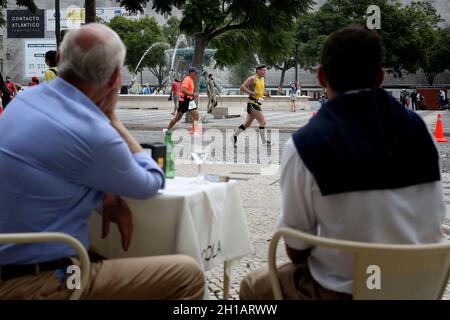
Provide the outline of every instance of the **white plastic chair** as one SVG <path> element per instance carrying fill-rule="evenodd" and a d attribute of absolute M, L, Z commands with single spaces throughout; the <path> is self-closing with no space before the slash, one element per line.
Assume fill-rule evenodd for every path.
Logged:
<path fill-rule="evenodd" d="M 358 300 L 381 299 L 441 299 L 449 279 L 450 273 L 450 242 L 421 245 L 400 245 L 367 243 L 333 239 L 316 236 L 288 228 L 281 228 L 273 235 L 269 249 L 269 273 L 275 299 L 282 300 L 283 298 L 276 267 L 276 252 L 279 239 L 283 236 L 293 237 L 309 244 L 352 253 L 354 258 L 353 293 L 353 299 Z M 372 264 L 380 267 L 381 288 L 369 290 L 367 283 L 369 276 L 368 269 Z M 450 235 L 450 228 L 443 226 L 443 231 Z"/>
<path fill-rule="evenodd" d="M 41 233 L 8 233 L 0 234 L 0 243 L 27 243 L 50 242 L 62 242 L 74 248 L 80 260 L 81 266 L 81 280 L 80 278 L 81 289 L 74 289 L 73 292 L 69 298 L 71 300 L 75 300 L 79 299 L 84 289 L 87 286 L 90 275 L 90 259 L 83 245 L 76 239 L 64 233 L 48 232 L 43 232 Z"/>

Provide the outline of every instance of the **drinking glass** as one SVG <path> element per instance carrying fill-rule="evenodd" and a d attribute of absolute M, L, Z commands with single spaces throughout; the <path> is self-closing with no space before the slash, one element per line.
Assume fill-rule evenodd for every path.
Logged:
<path fill-rule="evenodd" d="M 194 141 L 194 143 L 193 150 L 191 154 L 194 161 L 197 166 L 197 175 L 195 181 L 194 179 L 194 183 L 200 183 L 204 184 L 209 182 L 204 179 L 203 166 L 204 161 L 207 159 L 209 152 L 211 148 L 211 142 L 207 143 L 203 143 L 205 142 L 201 141 Z"/>

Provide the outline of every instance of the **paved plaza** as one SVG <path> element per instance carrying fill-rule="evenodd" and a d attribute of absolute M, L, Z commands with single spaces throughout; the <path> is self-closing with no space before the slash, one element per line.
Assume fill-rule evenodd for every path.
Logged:
<path fill-rule="evenodd" d="M 233 267 L 233 275 L 231 280 L 230 299 L 238 299 L 240 281 L 247 273 L 266 264 L 269 241 L 276 227 L 278 218 L 281 208 L 281 197 L 279 185 L 279 173 L 275 172 L 270 175 L 261 175 L 261 168 L 268 168 L 265 164 L 237 161 L 236 163 L 210 164 L 204 165 L 205 173 L 226 175 L 238 181 L 244 208 L 247 215 L 247 222 L 254 248 L 254 253 L 239 260 Z M 143 110 L 119 109 L 117 114 L 140 142 L 150 143 L 164 141 L 161 129 L 166 126 L 171 117 L 167 110 Z M 294 131 L 308 122 L 312 115 L 312 110 L 295 112 L 265 112 L 267 120 L 267 128 L 279 130 L 277 145 L 282 147 Z M 450 213 L 450 147 L 448 143 L 438 145 L 439 152 L 441 157 L 445 196 L 446 204 Z M 222 295 L 223 267 L 219 266 L 206 273 L 209 292 L 212 299 L 221 299 Z M 210 129 L 218 129 L 222 132 L 233 129 L 243 122 L 243 115 L 239 118 L 234 118 L 218 120 L 211 120 L 203 125 L 204 134 Z M 196 176 L 196 166 L 180 160 L 176 165 L 177 176 Z M 431 111 L 418 111 L 419 115 L 423 118 L 432 133 L 436 124 L 437 112 Z M 443 122 L 446 133 L 450 129 L 450 112 L 443 112 Z M 281 243 L 278 252 L 278 262 L 288 261 Z M 238 152 L 251 153 L 255 145 L 245 149 L 239 149 Z M 189 129 L 191 125 L 180 122 L 177 128 Z M 444 298 L 450 301 L 450 287 L 448 287 Z M 448 213 L 446 223 L 450 225 L 450 217 Z M 403 139 L 409 139 L 406 135 Z"/>

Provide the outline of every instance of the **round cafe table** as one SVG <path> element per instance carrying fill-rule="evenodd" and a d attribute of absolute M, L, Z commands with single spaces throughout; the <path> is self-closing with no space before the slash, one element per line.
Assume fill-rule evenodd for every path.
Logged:
<path fill-rule="evenodd" d="M 124 252 L 121 246 L 120 234 L 116 228 L 111 228 L 110 234 L 105 239 L 101 239 L 101 214 L 93 214 L 90 221 L 90 239 L 93 250 L 107 258 L 118 258 L 148 256 L 170 254 L 186 254 L 196 259 L 205 271 L 210 270 L 220 264 L 224 263 L 224 299 L 228 299 L 229 282 L 232 262 L 239 258 L 251 253 L 253 249 L 249 236 L 246 218 L 241 201 L 237 182 L 232 180 L 228 182 L 199 184 L 194 182 L 195 178 L 188 178 L 178 177 L 174 179 L 166 179 L 166 190 L 160 190 L 157 196 L 144 200 L 125 199 L 133 214 L 133 222 L 134 228 L 132 242 L 128 251 Z"/>

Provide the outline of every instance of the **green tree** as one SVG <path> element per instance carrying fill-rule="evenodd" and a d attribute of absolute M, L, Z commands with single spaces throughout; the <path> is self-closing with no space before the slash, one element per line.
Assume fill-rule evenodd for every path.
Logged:
<path fill-rule="evenodd" d="M 169 78 L 170 67 L 166 61 L 165 56 L 165 50 L 169 48 L 169 46 L 166 42 L 166 44 L 159 46 L 152 50 L 152 54 L 155 58 L 155 63 L 147 66 L 150 72 L 157 78 L 159 87 L 164 88 L 168 84 Z"/>
<path fill-rule="evenodd" d="M 277 70 L 281 71 L 279 86 L 283 87 L 286 72 L 295 67 L 299 59 L 299 49 L 298 51 L 299 43 L 296 35 L 299 27 L 298 20 L 291 23 L 287 23 L 269 38 L 272 45 L 268 46 L 263 43 L 258 50 L 263 58 L 269 66 L 273 66 Z M 263 38 L 269 36 L 262 34 Z"/>
<path fill-rule="evenodd" d="M 398 4 L 393 4 L 385 0 L 330 0 L 316 12 L 299 17 L 299 26 L 297 35 L 299 43 L 300 65 L 306 69 L 312 69 L 319 63 L 321 48 L 331 33 L 343 27 L 353 24 L 365 24 L 368 6 L 374 4 L 379 6 L 381 10 L 381 28 L 379 32 L 386 49 L 384 63 L 387 71 L 400 78 L 404 73 L 414 73 L 420 68 L 420 64 L 425 58 L 432 34 L 442 20 L 432 5 L 426 2 L 412 2 L 410 6 L 402 7 Z"/>
<path fill-rule="evenodd" d="M 446 29 L 444 30 L 439 30 L 434 32 L 434 37 L 432 41 L 427 48 L 424 55 L 424 59 L 421 64 L 423 70 L 426 78 L 429 85 L 432 86 L 437 75 L 445 71 L 450 69 L 450 29 Z"/>
<path fill-rule="evenodd" d="M 34 1 L 35 0 L 16 0 L 16 4 L 19 6 L 24 7 L 28 9 L 32 12 L 36 12 L 37 8 L 38 9 Z M 7 23 L 3 14 L 3 10 L 0 10 L 0 26 L 3 26 Z M 6 0 L 0 0 L 0 7 L 4 9 L 6 9 L 8 4 L 8 1 Z"/>
<path fill-rule="evenodd" d="M 166 22 L 166 24 L 162 27 L 162 31 L 167 41 L 173 49 L 175 47 L 178 37 L 182 34 L 180 30 L 180 23 L 181 21 L 175 16 L 171 16 Z"/>
<path fill-rule="evenodd" d="M 219 67 L 230 66 L 234 66 L 233 70 L 238 73 L 249 69 L 248 61 L 252 61 L 250 71 L 252 73 L 256 62 L 255 53 L 259 59 L 267 65 L 281 71 L 280 85 L 283 84 L 286 71 L 295 66 L 295 54 L 296 36 L 295 38 L 296 25 L 295 21 L 287 21 L 283 24 L 278 26 L 277 32 L 267 32 L 263 30 L 258 31 L 239 31 L 222 35 L 218 37 L 211 42 L 211 46 L 218 49 L 214 57 Z M 236 79 L 236 77 L 231 78 Z"/>
<path fill-rule="evenodd" d="M 250 74 L 254 73 L 256 61 L 254 55 L 249 53 L 240 59 L 241 60 L 234 64 L 230 66 L 230 71 L 229 82 L 234 86 L 240 87 L 243 82 L 248 78 Z"/>
<path fill-rule="evenodd" d="M 194 36 L 195 40 L 194 54 L 192 65 L 201 67 L 203 63 L 204 51 L 211 41 L 217 37 L 233 31 L 238 31 L 242 30 L 259 32 L 262 30 L 268 34 L 276 32 L 279 26 L 291 21 L 296 17 L 306 12 L 314 2 L 313 0 L 294 0 L 272 1 L 251 0 L 245 1 L 233 0 L 153 0 L 153 9 L 162 14 L 170 14 L 173 8 L 181 9 L 182 15 L 180 29 L 190 35 Z"/>
<path fill-rule="evenodd" d="M 154 17 L 149 18 L 147 17 L 137 20 L 130 20 L 123 17 L 115 17 L 108 24 L 112 29 L 116 31 L 121 38 L 127 48 L 127 52 L 125 64 L 129 71 L 134 74 L 135 69 L 137 72 L 147 68 L 153 73 L 158 80 L 159 86 L 164 86 L 167 80 L 165 79 L 168 74 L 168 68 L 165 62 L 165 55 L 164 51 L 169 48 L 168 44 L 159 25 Z M 141 58 L 147 52 L 142 61 Z"/>

